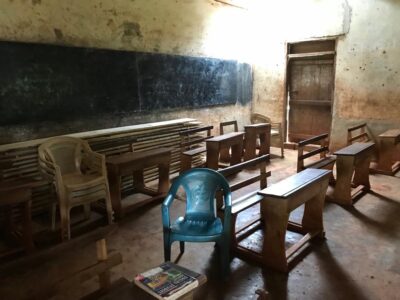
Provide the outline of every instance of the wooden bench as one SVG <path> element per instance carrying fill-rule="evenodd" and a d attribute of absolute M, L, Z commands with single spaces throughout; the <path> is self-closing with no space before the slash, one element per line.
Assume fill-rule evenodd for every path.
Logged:
<path fill-rule="evenodd" d="M 370 142 L 363 143 L 356 143 L 348 146 L 335 152 L 337 159 L 336 165 L 337 173 L 337 177 L 333 197 L 327 197 L 331 201 L 343 205 L 352 205 L 355 198 L 361 195 L 364 191 L 368 191 L 370 189 L 369 174 L 369 166 L 373 155 L 375 151 L 375 144 Z M 354 191 L 351 187 L 355 187 Z"/>
<path fill-rule="evenodd" d="M 244 126 L 245 132 L 244 160 L 246 161 L 256 157 L 257 154 L 255 149 L 259 148 L 258 154 L 259 156 L 270 153 L 270 142 L 271 128 L 271 124 L 267 123 L 260 123 L 256 124 L 248 125 Z M 258 141 L 258 146 L 257 144 Z"/>
<path fill-rule="evenodd" d="M 261 203 L 265 226 L 264 233 L 264 240 L 261 254 L 254 252 L 253 258 L 265 266 L 284 272 L 288 272 L 288 262 L 299 249 L 313 238 L 317 237 L 324 238 L 323 217 L 323 211 L 325 196 L 329 181 L 331 171 L 327 170 L 315 169 L 310 168 L 302 171 L 271 186 L 258 193 L 265 198 Z M 305 236 L 287 250 L 285 248 L 285 235 L 287 229 L 304 235 Z M 289 221 L 289 216 L 291 212 L 302 204 L 305 204 L 303 219 L 301 224 Z"/>
<path fill-rule="evenodd" d="M 238 229 L 236 229 L 236 221 L 239 214 L 245 210 L 261 202 L 263 197 L 257 194 L 258 191 L 267 187 L 267 178 L 271 175 L 270 171 L 266 172 L 266 165 L 269 160 L 269 155 L 263 155 L 261 156 L 218 171 L 227 178 L 231 182 L 230 185 L 231 191 L 233 192 L 246 187 L 256 182 L 259 182 L 260 186 L 258 190 L 257 188 L 250 192 L 237 198 L 232 200 L 231 221 L 231 249 L 239 255 L 246 256 L 247 254 L 247 249 L 239 245 L 239 242 L 257 230 L 261 226 L 252 226 L 261 221 L 261 214 L 255 218 L 248 221 Z M 234 177 L 236 177 L 240 171 L 250 168 L 254 168 L 255 166 L 259 166 L 259 174 L 251 176 L 243 180 L 237 182 L 233 182 Z M 220 211 L 223 211 L 222 200 L 221 198 L 217 204 Z M 223 213 L 220 214 L 222 217 Z"/>
<path fill-rule="evenodd" d="M 233 129 L 229 131 L 232 132 L 238 132 L 238 125 L 236 120 L 232 120 L 232 121 L 221 122 L 219 125 L 219 129 L 220 135 L 227 133 L 225 128 L 228 127 L 233 126 Z"/>
<path fill-rule="evenodd" d="M 180 144 L 181 153 L 180 156 L 180 173 L 193 167 L 194 166 L 198 167 L 200 166 L 204 166 L 204 160 L 200 156 L 206 152 L 206 147 L 204 143 L 208 138 L 212 138 L 211 131 L 213 128 L 213 126 L 202 126 L 204 127 L 195 128 L 182 131 L 179 132 L 180 138 L 181 139 Z"/>
<path fill-rule="evenodd" d="M 394 176 L 400 169 L 400 158 L 396 157 L 396 153 L 400 153 L 400 150 L 397 148 L 400 143 L 400 129 L 391 129 L 379 135 L 379 140 L 380 144 L 379 151 L 379 156 L 378 165 L 374 172 L 382 174 Z"/>
<path fill-rule="evenodd" d="M 347 145 L 350 145 L 356 142 L 365 142 L 374 141 L 371 137 L 368 132 L 367 126 L 366 122 L 358 125 L 351 127 L 347 129 L 348 133 L 347 134 Z"/>
<path fill-rule="evenodd" d="M 308 168 L 322 169 L 333 170 L 334 165 L 336 161 L 336 156 L 332 155 L 329 155 L 328 140 L 328 133 L 322 134 L 300 142 L 298 144 L 297 170 L 298 173 Z M 319 159 L 317 161 L 313 160 L 311 163 L 305 164 L 306 159 L 313 158 L 317 155 L 319 155 Z M 331 183 L 334 183 L 333 173 L 330 180 Z M 304 151 L 309 151 L 305 154 Z"/>
<path fill-rule="evenodd" d="M 111 286 L 110 271 L 112 267 L 122 263 L 122 257 L 120 253 L 108 253 L 105 238 L 116 230 L 116 225 L 99 228 L 99 229 L 48 249 L 39 251 L 32 255 L 12 262 L 4 265 L 0 267 L 0 294 L 2 299 L 72 299 L 66 295 L 69 290 L 80 287 L 82 283 L 98 275 L 100 288 L 105 291 Z M 91 247 L 96 242 L 97 256 L 97 260 L 91 257 L 87 259 L 91 262 L 88 262 L 81 257 L 81 250 L 87 247 Z"/>

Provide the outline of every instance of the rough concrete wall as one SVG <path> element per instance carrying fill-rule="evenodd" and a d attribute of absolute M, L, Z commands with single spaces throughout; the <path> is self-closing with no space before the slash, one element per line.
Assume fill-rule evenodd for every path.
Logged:
<path fill-rule="evenodd" d="M 253 103 L 253 110 L 269 115 L 277 121 L 284 119 L 284 109 L 283 105 L 285 66 L 285 43 L 290 42 L 336 36 L 338 37 L 336 63 L 335 88 L 331 137 L 331 149 L 338 149 L 346 144 L 347 128 L 352 125 L 366 122 L 374 137 L 388 128 L 400 128 L 400 26 L 398 26 L 400 17 L 400 2 L 395 0 L 380 1 L 376 0 L 362 1 L 363 0 L 323 1 L 305 0 L 301 1 L 282 1 L 278 4 L 265 4 L 263 9 L 257 8 L 264 14 L 256 28 L 257 34 L 264 42 L 258 41 L 257 47 L 263 47 L 260 51 L 264 54 L 263 61 L 255 65 L 255 81 Z"/>
<path fill-rule="evenodd" d="M 399 24 L 400 16 L 400 1 L 359 1 L 351 1 L 353 13 L 349 32 L 344 37 L 340 38 L 337 47 L 337 58 L 332 138 L 332 148 L 339 148 L 346 144 L 347 127 L 367 121 L 368 127 L 374 137 L 386 130 L 392 128 L 400 128 L 400 28 Z"/>
<path fill-rule="evenodd" d="M 214 1 L 166 0 L 84 0 L 57 1 L 49 0 L 0 0 L 0 40 L 34 42 L 53 44 L 153 52 L 242 60 L 240 46 L 243 39 L 237 36 L 238 30 L 243 30 L 242 24 L 246 24 L 247 11 L 224 5 Z M 153 114 L 132 114 L 126 117 L 105 116 L 60 124 L 33 124 L 29 126 L 2 128 L 2 141 L 16 141 L 70 132 L 81 131 L 184 117 L 192 117 L 216 126 L 222 120 L 237 119 L 241 126 L 249 121 L 250 106 L 231 105 L 207 109 L 194 109 Z"/>
<path fill-rule="evenodd" d="M 294 1 L 290 0 L 274 1 L 257 0 L 249 1 L 249 10 L 239 9 L 209 0 L 114 0 L 57 1 L 45 0 L 0 0 L 0 39 L 63 44 L 81 46 L 146 51 L 234 59 L 251 63 L 254 71 L 253 101 L 251 107 L 233 106 L 166 113 L 161 115 L 135 115 L 119 120 L 107 120 L 82 122 L 82 126 L 107 127 L 186 116 L 197 118 L 206 123 L 218 124 L 220 120 L 238 119 L 240 126 L 248 122 L 250 110 L 268 115 L 275 121 L 283 121 L 284 111 L 285 43 L 332 36 L 338 36 L 331 147 L 335 149 L 345 144 L 345 129 L 350 125 L 367 121 L 375 136 L 387 128 L 399 127 L 400 113 L 399 89 L 400 55 L 399 35 L 400 2 L 396 0 L 308 0 Z M 11 128 L 16 135 L 25 133 L 20 129 Z M 33 128 L 31 134 L 46 130 L 42 128 Z"/>

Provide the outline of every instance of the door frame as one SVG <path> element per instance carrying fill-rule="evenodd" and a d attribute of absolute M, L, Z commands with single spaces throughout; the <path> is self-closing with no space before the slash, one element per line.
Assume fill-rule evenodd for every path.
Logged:
<path fill-rule="evenodd" d="M 290 46 L 293 44 L 309 42 L 318 41 L 335 41 L 335 45 L 334 50 L 335 54 L 333 60 L 333 69 L 334 79 L 332 85 L 332 91 L 331 108 L 332 120 L 331 120 L 329 136 L 330 137 L 332 129 L 333 113 L 335 96 L 336 65 L 337 48 L 338 40 L 338 36 L 330 36 L 328 37 L 314 38 L 310 39 L 289 41 L 285 43 L 285 71 L 283 85 L 284 85 L 283 104 L 283 113 L 282 118 L 283 122 L 283 126 L 284 142 L 285 148 L 293 149 L 297 148 L 296 147 L 295 143 L 289 142 L 288 139 L 288 80 L 289 64 L 289 60 Z"/>

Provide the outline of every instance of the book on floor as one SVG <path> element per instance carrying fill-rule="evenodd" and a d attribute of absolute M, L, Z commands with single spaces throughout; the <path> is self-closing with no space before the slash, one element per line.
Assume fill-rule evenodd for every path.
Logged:
<path fill-rule="evenodd" d="M 169 262 L 166 262 L 157 267 L 142 273 L 135 276 L 134 281 L 135 284 L 158 299 L 167 300 L 173 300 L 178 298 L 196 288 L 200 284 L 196 278 L 201 275 Z"/>

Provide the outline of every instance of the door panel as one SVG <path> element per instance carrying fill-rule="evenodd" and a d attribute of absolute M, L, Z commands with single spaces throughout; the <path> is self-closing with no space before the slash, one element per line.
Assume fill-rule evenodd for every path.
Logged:
<path fill-rule="evenodd" d="M 334 67 L 332 59 L 324 59 L 312 58 L 314 59 L 293 60 L 289 61 L 288 76 L 289 119 L 288 137 L 290 142 L 296 142 L 317 135 L 330 132 L 331 120 L 332 120 L 331 113 L 334 77 Z"/>

